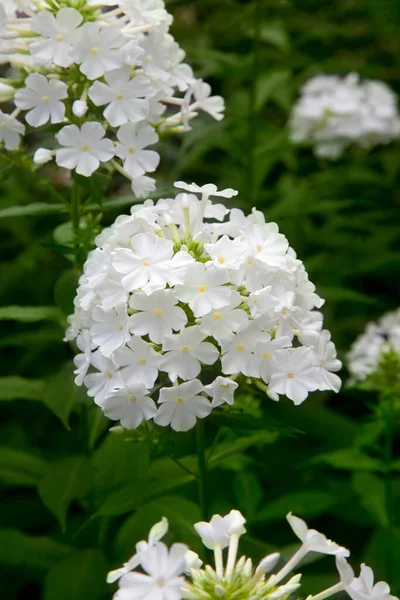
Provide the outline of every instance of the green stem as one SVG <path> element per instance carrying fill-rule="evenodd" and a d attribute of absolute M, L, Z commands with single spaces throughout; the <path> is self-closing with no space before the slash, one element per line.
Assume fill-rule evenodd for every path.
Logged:
<path fill-rule="evenodd" d="M 260 15 L 263 1 L 259 0 L 254 3 L 253 10 L 253 21 L 254 35 L 252 51 L 251 82 L 249 104 L 248 129 L 247 170 L 247 191 L 251 206 L 255 206 L 257 200 L 256 196 L 255 173 L 255 161 L 256 163 L 255 151 L 257 143 L 257 112 L 256 107 L 257 95 L 257 84 L 259 68 L 259 59 L 261 40 L 261 33 L 260 26 L 261 20 Z"/>
<path fill-rule="evenodd" d="M 389 526 L 389 532 L 393 525 L 394 508 L 393 487 L 393 470 L 392 466 L 393 460 L 394 430 L 394 397 L 391 393 L 384 404 L 385 436 L 385 447 L 384 451 L 385 473 L 384 477 L 385 489 L 385 500 Z M 392 551 L 388 547 L 388 551 L 386 554 L 386 566 L 388 579 L 390 580 L 393 573 L 393 568 Z"/>
<path fill-rule="evenodd" d="M 207 486 L 207 471 L 205 451 L 205 434 L 204 421 L 199 419 L 198 418 L 196 425 L 197 456 L 198 458 L 198 475 L 199 497 L 199 501 L 201 509 L 202 517 L 206 522 L 208 518 Z"/>
<path fill-rule="evenodd" d="M 78 184 L 74 181 L 72 186 L 71 193 L 71 206 L 70 204 L 72 226 L 73 232 L 73 241 L 76 266 L 80 266 L 80 252 L 79 233 L 80 223 L 81 201 L 80 189 Z"/>

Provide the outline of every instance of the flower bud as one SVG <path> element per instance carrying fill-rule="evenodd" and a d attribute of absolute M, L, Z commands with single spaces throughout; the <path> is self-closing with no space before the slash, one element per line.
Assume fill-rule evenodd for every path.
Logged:
<path fill-rule="evenodd" d="M 88 109 L 88 106 L 86 101 L 82 100 L 78 100 L 73 103 L 72 110 L 73 114 L 77 117 L 83 117 L 86 113 Z"/>
<path fill-rule="evenodd" d="M 266 556 L 265 558 L 261 560 L 256 570 L 256 572 L 268 573 L 269 572 L 275 567 L 278 562 L 280 558 L 280 554 L 276 552 Z"/>
<path fill-rule="evenodd" d="M 52 151 L 49 150 L 44 148 L 39 148 L 35 153 L 33 159 L 35 164 L 40 165 L 44 164 L 52 160 L 53 155 Z"/>

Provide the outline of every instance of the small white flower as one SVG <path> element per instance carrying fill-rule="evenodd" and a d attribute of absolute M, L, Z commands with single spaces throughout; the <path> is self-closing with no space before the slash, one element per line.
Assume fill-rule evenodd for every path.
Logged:
<path fill-rule="evenodd" d="M 127 123 L 117 130 L 117 136 L 118 140 L 115 153 L 123 162 L 124 169 L 134 178 L 138 178 L 146 173 L 155 171 L 160 161 L 160 157 L 158 153 L 152 150 L 146 150 L 147 146 L 154 144 L 158 141 L 158 136 L 154 129 L 146 123 L 141 123 L 137 124 L 131 123 Z"/>
<path fill-rule="evenodd" d="M 133 337 L 126 346 L 117 350 L 114 355 L 114 360 L 118 363 L 121 368 L 120 374 L 123 380 L 128 385 L 143 383 L 147 389 L 151 389 L 158 377 L 158 370 L 160 366 L 161 356 L 146 342 L 139 337 Z"/>
<path fill-rule="evenodd" d="M 233 301 L 227 306 L 219 309 L 215 309 L 201 318 L 200 330 L 208 335 L 212 336 L 220 343 L 226 342 L 232 337 L 233 333 L 238 331 L 240 328 L 248 323 L 248 315 L 244 310 L 237 308 L 241 301 L 240 297 L 236 298 L 240 295 L 233 292 Z"/>
<path fill-rule="evenodd" d="M 371 568 L 362 563 L 359 577 L 355 579 L 354 571 L 348 563 L 345 558 L 341 556 L 336 556 L 336 564 L 345 590 L 352 600 L 396 600 L 398 599 L 390 594 L 390 588 L 388 584 L 382 581 L 374 584 L 374 574 Z"/>
<path fill-rule="evenodd" d="M 342 368 L 342 363 L 337 358 L 336 348 L 331 340 L 331 336 L 329 331 L 325 330 L 320 333 L 311 331 L 310 331 L 299 336 L 301 340 L 305 345 L 313 347 L 319 362 L 319 366 L 322 378 L 322 382 L 320 388 L 321 391 L 326 390 L 332 390 L 336 392 L 339 392 L 342 383 L 339 377 L 335 373 Z"/>
<path fill-rule="evenodd" d="M 31 73 L 25 80 L 25 87 L 18 90 L 15 95 L 15 103 L 17 107 L 23 110 L 28 110 L 25 116 L 25 120 L 33 127 L 39 127 L 50 121 L 52 123 L 59 123 L 63 121 L 65 116 L 65 105 L 61 100 L 68 98 L 67 85 L 58 79 L 52 79 L 48 80 L 45 76 L 38 73 Z"/>
<path fill-rule="evenodd" d="M 132 295 L 129 304 L 132 309 L 139 311 L 130 317 L 130 331 L 137 335 L 149 335 L 150 340 L 155 343 L 161 344 L 167 335 L 171 335 L 173 330 L 177 331 L 183 328 L 187 322 L 187 317 L 184 311 L 180 307 L 176 306 L 177 300 L 173 297 L 172 290 L 159 290 L 154 292 L 148 296 L 138 293 Z"/>
<path fill-rule="evenodd" d="M 137 384 L 131 384 L 111 394 L 102 405 L 102 409 L 106 417 L 115 420 L 120 420 L 122 426 L 128 429 L 135 429 L 145 420 L 152 419 L 157 413 L 157 408 L 153 400 L 147 395 L 148 391 L 144 384 L 139 383 Z"/>
<path fill-rule="evenodd" d="M 124 0 L 122 1 L 124 11 L 131 19 L 135 23 L 142 26 L 147 25 L 154 27 L 160 26 L 161 24 L 170 25 L 172 21 L 172 16 L 165 10 L 164 0 Z"/>
<path fill-rule="evenodd" d="M 221 360 L 222 364 L 222 372 L 226 374 L 233 374 L 242 373 L 247 376 L 251 376 L 251 368 L 253 361 L 254 353 L 258 341 L 264 340 L 268 341 L 271 337 L 266 333 L 262 333 L 259 324 L 253 321 L 239 328 L 236 334 L 229 339 L 221 344 L 223 356 Z"/>
<path fill-rule="evenodd" d="M 213 309 L 219 309 L 229 305 L 232 299 L 232 289 L 223 286 L 229 281 L 228 274 L 224 271 L 211 267 L 207 269 L 203 263 L 195 263 L 187 271 L 184 284 L 176 286 L 175 291 L 175 296 L 182 302 L 188 303 L 196 318 L 206 315 Z"/>
<path fill-rule="evenodd" d="M 151 193 L 155 191 L 156 187 L 156 180 L 152 178 L 143 175 L 132 179 L 131 186 L 132 190 L 136 197 L 141 198 L 147 197 Z"/>
<path fill-rule="evenodd" d="M 195 183 L 190 184 L 180 181 L 178 181 L 173 184 L 177 189 L 182 189 L 189 192 L 206 195 L 207 197 L 216 196 L 227 198 L 231 198 L 237 195 L 239 192 L 231 188 L 223 189 L 225 190 L 218 191 L 217 187 L 213 184 L 208 184 L 200 186 Z"/>
<path fill-rule="evenodd" d="M 7 114 L 0 110 L 0 142 L 4 142 L 5 150 L 17 150 L 20 142 L 20 136 L 24 134 L 25 130 L 25 126 L 12 116 Z"/>
<path fill-rule="evenodd" d="M 100 351 L 97 351 L 91 355 L 91 364 L 99 371 L 96 373 L 91 373 L 86 376 L 84 380 L 84 384 L 88 389 L 88 394 L 90 397 L 94 397 L 96 403 L 101 404 L 109 395 L 112 392 L 123 387 L 123 382 L 118 369 L 120 367 L 112 360 L 103 356 Z"/>
<path fill-rule="evenodd" d="M 94 323 L 91 328 L 90 331 L 93 342 L 99 347 L 103 355 L 109 356 L 118 348 L 130 340 L 129 325 L 129 318 L 124 305 L 119 305 L 112 310 L 106 311 L 97 305 L 93 311 L 93 319 Z"/>
<path fill-rule="evenodd" d="M 32 20 L 31 27 L 34 32 L 39 34 L 43 37 L 33 41 L 30 46 L 30 50 L 34 58 L 47 62 L 52 62 L 56 65 L 63 67 L 69 67 L 73 62 L 71 54 L 76 40 L 77 30 L 83 19 L 80 12 L 70 7 L 64 7 L 59 10 L 55 16 L 50 12 L 45 10 L 35 15 Z"/>
<path fill-rule="evenodd" d="M 246 532 L 244 525 L 246 521 L 239 511 L 233 509 L 229 514 L 223 517 L 217 514 L 213 516 L 209 522 L 200 522 L 195 524 L 194 527 L 196 531 L 200 536 L 204 545 L 209 549 L 214 550 L 217 546 L 223 549 L 229 545 L 230 537 L 234 534 L 239 536 Z"/>
<path fill-rule="evenodd" d="M 113 263 L 114 269 L 123 275 L 121 282 L 125 289 L 131 291 L 144 288 L 148 283 L 163 289 L 169 281 L 169 268 L 168 261 L 172 258 L 173 250 L 173 243 L 169 240 L 164 239 L 145 233 L 140 233 L 132 237 L 130 245 L 132 249 L 120 249 L 116 251 Z"/>
<path fill-rule="evenodd" d="M 212 398 L 212 407 L 214 408 L 221 405 L 225 403 L 232 405 L 234 404 L 234 393 L 238 386 L 236 382 L 229 378 L 218 376 L 212 383 L 204 387 L 204 391 Z"/>
<path fill-rule="evenodd" d="M 238 270 L 240 268 L 242 260 L 243 250 L 239 244 L 235 243 L 224 234 L 216 243 L 207 243 L 203 245 L 206 251 L 212 259 L 213 265 L 218 268 Z"/>
<path fill-rule="evenodd" d="M 192 83 L 190 90 L 193 94 L 196 100 L 196 108 L 200 108 L 212 116 L 215 120 L 219 121 L 223 119 L 225 107 L 224 99 L 220 96 L 211 96 L 211 86 L 201 80 L 197 80 L 193 85 Z"/>
<path fill-rule="evenodd" d="M 153 90 L 150 80 L 138 74 L 131 79 L 131 71 L 130 67 L 125 67 L 120 69 L 107 72 L 104 77 L 106 83 L 96 81 L 90 88 L 88 93 L 89 97 L 96 106 L 108 105 L 103 114 L 106 120 L 114 127 L 120 126 L 128 122 L 137 122 L 146 118 L 149 111 L 149 104 L 147 98 L 152 94 Z"/>
<path fill-rule="evenodd" d="M 140 565 L 145 573 L 135 572 L 130 572 L 122 576 L 120 580 L 120 588 L 118 592 L 118 597 L 122 600 L 127 600 L 132 597 L 150 600 L 180 600 L 181 596 L 181 589 L 185 579 L 181 576 L 184 572 L 186 568 L 186 562 L 185 558 L 188 550 L 187 546 L 183 544 L 173 544 L 170 550 L 161 542 L 158 542 L 140 554 Z"/>
<path fill-rule="evenodd" d="M 291 340 L 287 337 L 276 337 L 273 339 L 268 339 L 266 338 L 262 341 L 257 341 L 249 372 L 253 377 L 260 378 L 260 377 L 268 384 L 272 375 L 274 371 L 272 365 L 272 359 L 276 351 L 286 348 L 291 347 Z"/>
<path fill-rule="evenodd" d="M 74 381 L 76 385 L 81 386 L 83 382 L 91 363 L 92 352 L 91 352 L 94 348 L 89 331 L 85 331 L 85 332 L 78 335 L 76 339 L 76 344 L 81 353 L 76 355 L 73 360 L 76 369 L 73 374 L 76 376 Z"/>
<path fill-rule="evenodd" d="M 303 544 L 304 548 L 308 551 L 312 551 L 324 554 L 347 557 L 351 554 L 346 548 L 340 546 L 331 540 L 330 540 L 324 535 L 313 529 L 309 529 L 305 521 L 289 513 L 286 517 L 293 531 Z"/>
<path fill-rule="evenodd" d="M 161 369 L 169 373 L 176 375 L 182 379 L 187 380 L 195 379 L 201 370 L 201 363 L 209 365 L 214 364 L 219 356 L 218 350 L 212 343 L 203 341 L 207 336 L 201 332 L 199 326 L 193 326 L 184 329 L 178 334 L 165 337 L 162 348 L 165 353 L 161 363 Z"/>
<path fill-rule="evenodd" d="M 203 387 L 200 381 L 196 379 L 170 388 L 161 388 L 158 402 L 161 405 L 157 414 L 154 419 L 155 423 L 161 426 L 166 426 L 170 424 L 175 431 L 187 431 L 195 426 L 196 418 L 205 418 L 211 412 L 212 408 L 210 403 L 205 397 L 198 395 L 203 391 Z"/>
<path fill-rule="evenodd" d="M 272 373 L 269 385 L 269 391 L 284 394 L 297 405 L 301 404 L 308 396 L 308 392 L 317 390 L 321 385 L 322 380 L 316 355 L 310 348 L 299 347 L 288 350 L 283 349 L 274 352 L 271 363 L 272 367 Z"/>
<path fill-rule="evenodd" d="M 69 169 L 75 169 L 78 174 L 88 177 L 98 168 L 101 162 L 106 162 L 114 156 L 115 152 L 114 147 L 111 141 L 105 137 L 105 130 L 98 122 L 85 122 L 80 129 L 75 125 L 70 125 L 63 128 L 56 136 L 58 143 L 65 148 L 56 150 L 56 161 L 59 166 Z"/>
<path fill-rule="evenodd" d="M 74 47 L 72 55 L 75 62 L 80 65 L 80 70 L 88 79 L 93 80 L 102 76 L 108 71 L 122 67 L 124 62 L 124 55 L 119 48 L 123 45 L 124 39 L 117 27 L 107 27 L 101 28 L 99 24 L 95 22 L 89 22 L 80 27 Z"/>

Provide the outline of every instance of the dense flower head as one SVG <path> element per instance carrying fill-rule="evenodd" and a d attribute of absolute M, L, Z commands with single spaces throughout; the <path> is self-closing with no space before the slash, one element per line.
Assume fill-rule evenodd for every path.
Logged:
<path fill-rule="evenodd" d="M 372 322 L 368 324 L 365 330 L 354 342 L 347 357 L 348 368 L 353 381 L 363 381 L 378 370 L 379 363 L 384 354 L 391 352 L 397 354 L 400 361 L 400 309 L 386 314 L 376 322 Z"/>
<path fill-rule="evenodd" d="M 163 0 L 116 0 L 104 2 L 85 0 L 8 0 L 0 5 L 0 62 L 11 65 L 9 77 L 0 81 L 0 103 L 13 101 L 16 109 L 10 113 L 0 110 L 0 141 L 8 151 L 18 149 L 21 136 L 31 128 L 35 129 L 50 125 L 55 133 L 54 143 L 50 149 L 40 148 L 34 159 L 37 164 L 43 164 L 54 158 L 58 166 L 75 170 L 80 175 L 89 176 L 106 162 L 109 169 L 118 171 L 131 180 L 134 193 L 143 198 L 156 187 L 154 180 L 146 175 L 155 171 L 159 163 L 159 154 L 151 148 L 163 134 L 190 130 L 189 122 L 202 110 L 217 120 L 223 119 L 224 101 L 220 96 L 211 96 L 210 85 L 194 77 L 191 67 L 183 62 L 186 55 L 168 31 L 173 19 L 166 10 Z"/>
<path fill-rule="evenodd" d="M 114 224 L 96 238 L 96 249 L 88 256 L 75 300 L 75 312 L 70 318 L 67 339 L 76 339 L 81 352 L 75 359 L 77 384 L 85 384 L 90 395 L 110 419 L 120 420 L 123 427 L 135 428 L 144 420 L 152 419 L 160 426 L 170 425 L 175 431 L 186 431 L 194 426 L 197 418 L 204 418 L 215 408 L 223 404 L 233 405 L 238 376 L 257 383 L 274 401 L 284 394 L 297 405 L 303 402 L 312 390 L 339 390 L 341 382 L 336 373 L 341 367 L 328 331 L 323 329 L 323 316 L 317 309 L 324 303 L 309 280 L 304 267 L 275 223 L 266 223 L 263 214 L 255 210 L 247 217 L 238 209 L 227 209 L 223 204 L 211 204 L 210 195 L 229 198 L 238 193 L 231 189 L 220 191 L 211 184 L 201 187 L 177 182 L 176 187 L 185 190 L 173 199 L 161 199 L 155 204 L 150 200 L 132 207 L 131 214 L 118 217 Z"/>
<path fill-rule="evenodd" d="M 387 144 L 400 135 L 400 119 L 397 104 L 397 95 L 382 81 L 366 80 L 361 81 L 358 74 L 352 73 L 344 77 L 332 75 L 318 75 L 307 82 L 301 89 L 300 98 L 293 107 L 290 122 L 291 137 L 294 142 L 311 144 L 316 155 L 324 158 L 337 159 L 347 147 L 354 145 L 369 149 L 379 144 Z"/>
<path fill-rule="evenodd" d="M 301 594 L 301 573 L 293 574 L 301 561 L 309 551 L 335 556 L 341 581 L 334 586 L 308 599 L 323 600 L 344 589 L 352 600 L 396 600 L 390 593 L 390 587 L 384 582 L 374 583 L 374 574 L 368 566 L 362 564 L 360 577 L 356 578 L 352 569 L 346 560 L 350 551 L 329 540 L 322 534 L 314 530 L 308 530 L 306 523 L 301 519 L 290 514 L 288 518 L 297 535 L 301 532 L 307 538 L 287 563 L 283 564 L 279 552 L 274 552 L 266 556 L 254 567 L 251 559 L 243 556 L 238 559 L 239 539 L 245 532 L 245 519 L 238 510 L 232 510 L 227 516 L 214 515 L 210 521 L 193 525 L 206 548 L 214 550 L 214 565 L 204 565 L 200 558 L 184 544 L 176 543 L 169 549 L 161 540 L 168 531 L 168 523 L 165 518 L 151 529 L 148 541 L 141 541 L 136 546 L 136 553 L 120 568 L 110 572 L 107 578 L 108 583 L 118 582 L 119 589 L 114 596 L 115 600 L 219 600 L 285 600 L 297 593 Z M 317 547 L 309 543 L 311 538 L 318 538 L 319 542 Z"/>

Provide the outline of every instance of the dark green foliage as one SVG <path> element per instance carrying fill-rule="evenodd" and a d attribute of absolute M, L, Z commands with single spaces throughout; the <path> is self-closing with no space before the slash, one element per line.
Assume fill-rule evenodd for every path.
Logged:
<path fill-rule="evenodd" d="M 191 525 L 201 517 L 198 499 L 195 436 L 143 428 L 129 436 L 108 432 L 111 423 L 73 382 L 72 347 L 62 341 L 66 315 L 70 311 L 79 269 L 101 225 L 107 225 L 135 201 L 124 191 L 120 195 L 116 186 L 106 192 L 103 179 L 75 179 L 84 201 L 76 235 L 69 220 L 70 187 L 53 186 L 54 171 L 46 168 L 35 174 L 27 160 L 7 154 L 1 160 L 0 279 L 2 335 L 0 453 L 0 571 L 3 577 L 2 596 L 8 600 L 100 600 L 111 597 L 112 590 L 104 584 L 106 572 L 129 558 L 137 541 L 145 538 L 151 525 L 164 514 L 172 523 L 168 541 L 183 541 L 202 551 Z M 176 179 L 236 188 L 241 192 L 233 202 L 247 212 L 254 206 L 279 223 L 326 302 L 323 311 L 342 358 L 366 322 L 399 305 L 400 146 L 395 144 L 368 152 L 350 151 L 335 163 L 315 159 L 309 149 L 291 147 L 285 127 L 299 85 L 318 72 L 343 73 L 356 69 L 362 76 L 383 79 L 400 94 L 400 9 L 397 0 L 326 0 L 176 0 L 168 3 L 175 16 L 174 32 L 199 76 L 204 76 L 227 101 L 227 117 L 219 124 L 204 116 L 194 122 L 193 131 L 180 139 L 163 141 L 158 195 L 169 196 Z M 343 389 L 339 396 L 315 393 L 299 408 L 284 400 L 277 404 L 260 394 L 255 397 L 245 388 L 236 401 L 237 412 L 216 411 L 206 422 L 209 511 L 241 510 L 248 519 L 249 536 L 243 540 L 243 550 L 256 560 L 274 548 L 293 553 L 293 535 L 283 519 L 290 509 L 353 551 L 354 565 L 368 560 L 379 578 L 389 579 L 394 593 L 400 593 L 400 458 L 390 457 L 385 442 L 389 411 L 400 414 L 400 388 L 383 382 L 381 376 L 355 390 Z M 304 570 L 305 593 L 313 593 L 336 582 L 332 561 L 326 559 L 308 564 Z M 391 431 L 396 450 L 399 417 L 395 418 Z"/>

